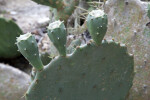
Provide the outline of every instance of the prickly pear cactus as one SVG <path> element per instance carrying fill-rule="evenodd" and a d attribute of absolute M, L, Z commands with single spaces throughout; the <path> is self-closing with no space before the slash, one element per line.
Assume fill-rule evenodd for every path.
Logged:
<path fill-rule="evenodd" d="M 0 18 L 0 58 L 11 58 L 15 57 L 20 54 L 17 50 L 17 46 L 15 44 L 16 40 L 16 36 L 17 38 L 21 33 L 22 35 L 22 32 L 20 28 L 12 21 L 10 20 L 8 21 L 3 18 Z"/>
<path fill-rule="evenodd" d="M 41 52 L 40 55 L 41 60 L 43 64 L 43 65 L 47 65 L 52 59 L 49 54 L 48 52 Z"/>
<path fill-rule="evenodd" d="M 56 19 L 62 19 L 60 20 L 64 21 L 62 20 L 67 21 L 70 16 L 73 12 L 76 7 L 74 6 L 77 6 L 79 2 L 79 0 L 33 0 L 34 2 L 45 5 L 52 7 L 57 9 L 57 14 Z"/>
<path fill-rule="evenodd" d="M 77 47 L 75 51 L 70 55 L 64 55 L 56 57 L 49 64 L 45 66 L 40 70 L 35 65 L 34 67 L 37 71 L 35 76 L 32 81 L 31 85 L 26 93 L 26 100 L 125 100 L 128 94 L 130 88 L 131 88 L 134 75 L 134 65 L 133 56 L 128 54 L 125 45 L 120 45 L 120 44 L 113 41 L 114 40 L 109 41 L 105 40 L 101 41 L 96 41 L 99 39 L 93 38 L 93 41 L 81 47 Z M 55 27 L 56 28 L 61 28 L 61 30 L 65 31 L 64 27 L 62 28 L 58 21 L 54 23 L 52 23 Z M 101 18 L 105 15 L 104 14 L 97 16 L 94 15 L 96 14 L 92 14 L 92 18 L 91 20 L 97 20 L 97 18 Z M 97 36 L 97 32 L 105 35 L 106 31 L 105 33 L 98 32 L 101 30 L 98 30 L 98 31 L 94 33 L 93 31 L 92 35 L 93 37 Z M 58 44 L 64 46 L 65 42 L 60 43 L 58 39 L 56 39 L 55 42 L 57 41 Z M 61 39 L 65 39 L 64 34 L 60 33 L 59 36 L 63 38 L 59 38 Z M 103 22 L 105 26 L 103 27 L 107 27 L 107 21 Z M 24 40 L 28 40 L 32 36 L 24 38 Z M 54 31 L 54 33 L 48 33 L 51 34 L 55 34 L 57 35 L 58 33 Z M 59 52 L 59 48 L 57 45 L 56 47 Z M 89 22 L 86 22 L 90 24 L 90 20 L 87 20 Z M 30 55 L 34 56 L 34 52 Z M 22 46 L 18 45 L 19 49 Z M 35 61 L 40 64 L 40 61 Z M 91 13 L 97 13 L 97 11 L 93 12 Z M 88 26 L 88 30 L 90 30 L 91 32 L 91 30 Z M 97 24 L 95 28 L 99 28 L 97 26 Z M 63 54 L 60 51 L 60 55 Z M 16 42 L 19 44 L 20 41 Z M 52 38 L 56 38 L 55 36 Z"/>
<path fill-rule="evenodd" d="M 107 16 L 106 13 L 105 15 L 103 11 L 99 10 L 94 10 L 90 12 L 87 18 L 87 26 L 89 30 L 89 32 L 90 32 L 92 37 L 95 41 L 97 44 L 101 44 L 101 42 L 103 38 L 104 37 L 107 30 L 107 22 L 108 24 L 107 20 Z"/>
<path fill-rule="evenodd" d="M 56 48 L 57 48 L 60 54 L 60 55 L 65 56 L 66 56 L 66 45 L 67 33 L 64 25 L 63 22 L 59 21 L 58 21 L 51 23 L 48 28 L 48 35 L 51 40 Z"/>
<path fill-rule="evenodd" d="M 150 18 L 150 4 L 148 4 L 147 16 Z"/>
<path fill-rule="evenodd" d="M 77 46 L 80 46 L 82 41 L 79 39 L 75 39 L 75 41 L 74 39 L 68 47 L 67 50 L 67 54 L 69 54 L 73 53 Z"/>
<path fill-rule="evenodd" d="M 147 16 L 148 14 L 148 2 L 142 2 L 141 0 L 109 0 L 108 1 L 105 6 L 105 11 L 108 15 L 108 18 L 109 24 L 107 32 L 105 36 L 106 39 L 114 38 L 116 41 L 124 43 L 127 45 L 128 51 L 129 52 L 133 54 L 134 54 L 134 63 L 136 74 L 134 78 L 133 86 L 132 87 L 130 95 L 129 93 L 130 98 L 126 100 L 149 100 L 150 98 L 150 87 L 149 89 L 150 83 L 150 77 L 149 79 L 150 73 L 150 29 L 149 25 L 150 26 L 149 22 L 150 20 Z M 126 2 L 126 1 L 127 1 L 127 5 Z"/>
<path fill-rule="evenodd" d="M 31 33 L 26 33 L 28 34 L 22 35 L 18 38 L 17 39 L 17 45 L 19 50 L 26 59 L 30 62 L 32 66 L 37 67 L 35 68 L 39 70 L 43 69 L 43 65 L 41 60 L 40 57 L 37 44 L 34 36 L 31 35 Z"/>

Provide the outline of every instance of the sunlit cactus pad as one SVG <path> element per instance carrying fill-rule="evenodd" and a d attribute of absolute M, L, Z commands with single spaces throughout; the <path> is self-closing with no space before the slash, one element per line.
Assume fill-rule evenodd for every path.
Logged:
<path fill-rule="evenodd" d="M 100 46 L 96 46 L 94 43 L 90 43 L 83 47 L 77 48 L 75 52 L 70 56 L 63 57 L 59 56 L 58 58 L 53 59 L 51 63 L 44 68 L 43 71 L 39 71 L 26 94 L 26 99 L 29 100 L 125 100 L 126 97 L 130 88 L 131 88 L 134 74 L 133 67 L 134 66 L 133 57 L 128 55 L 126 47 L 120 45 L 112 41 L 109 43 L 105 40 Z"/>

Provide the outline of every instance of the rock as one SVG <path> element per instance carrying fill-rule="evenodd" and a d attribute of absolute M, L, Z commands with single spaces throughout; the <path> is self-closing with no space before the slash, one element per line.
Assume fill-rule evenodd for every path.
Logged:
<path fill-rule="evenodd" d="M 136 73 L 133 86 L 130 93 L 128 100 L 150 100 L 150 77 L 149 79 L 150 73 L 150 29 L 147 24 L 148 22 L 149 24 L 150 20 L 147 15 L 147 10 L 148 4 L 147 2 L 143 2 L 139 0 L 108 0 L 106 3 L 105 7 L 105 11 L 108 15 L 108 22 L 109 22 L 107 34 L 105 38 L 107 39 L 114 38 L 116 42 L 117 41 L 123 43 L 125 43 L 128 47 L 128 51 L 133 54 L 134 54 L 135 64 L 135 69 Z M 143 85 L 146 84 L 146 88 L 143 88 Z"/>
<path fill-rule="evenodd" d="M 34 30 L 42 27 L 43 26 L 47 25 L 49 22 L 50 14 L 49 7 L 41 5 L 39 5 L 35 3 L 30 0 L 0 0 L 0 14 L 6 18 L 10 19 L 10 18 L 14 20 L 20 27 L 23 31 L 24 33 L 34 31 Z"/>
<path fill-rule="evenodd" d="M 22 72 L 19 70 L 12 67 L 11 66 L 0 63 L 0 100 L 24 100 L 26 99 L 22 98 L 28 87 L 29 86 L 30 78 L 28 75 L 23 72 Z"/>

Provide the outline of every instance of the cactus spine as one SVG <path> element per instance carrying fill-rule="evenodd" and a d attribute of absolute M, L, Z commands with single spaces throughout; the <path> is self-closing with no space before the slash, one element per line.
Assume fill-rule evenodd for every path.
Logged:
<path fill-rule="evenodd" d="M 32 84 L 31 85 L 26 93 L 26 100 L 125 100 L 128 94 L 130 88 L 131 88 L 134 75 L 134 65 L 133 56 L 128 54 L 125 45 L 121 45 L 113 40 L 109 41 L 105 40 L 101 41 L 103 37 L 98 36 L 97 38 L 93 39 L 96 42 L 91 42 L 83 46 L 77 47 L 75 51 L 70 55 L 65 55 L 64 51 L 66 49 L 61 49 L 58 47 L 64 45 L 65 42 L 62 43 L 57 38 L 58 34 L 62 37 L 63 41 L 65 41 L 66 37 L 64 37 L 66 33 L 62 34 L 66 27 L 61 27 L 63 26 L 62 22 L 56 22 L 49 25 L 54 28 L 47 28 L 50 32 L 50 29 L 54 30 L 56 29 L 57 31 L 53 31 L 54 33 L 50 37 L 53 43 L 57 43 L 56 47 L 60 53 L 60 55 L 67 56 L 65 57 L 59 56 L 54 59 L 40 71 L 37 71 L 33 78 Z M 89 31 L 94 33 L 100 32 L 99 29 L 95 31 L 91 28 L 98 27 L 97 23 L 101 23 L 98 25 L 102 25 L 106 20 L 101 19 L 95 24 L 91 21 L 87 22 L 92 24 L 94 26 L 88 27 Z M 93 20 L 96 20 L 97 18 L 101 18 L 101 15 L 97 15 L 93 14 Z M 103 31 L 102 36 L 104 36 L 107 32 Z M 97 13 L 97 11 L 92 11 L 92 13 Z M 58 33 L 58 28 L 59 28 L 60 33 Z M 107 25 L 105 22 L 105 29 Z M 38 68 L 35 65 L 34 68 Z M 63 52 L 61 51 L 59 50 L 63 50 Z M 22 47 L 24 46 L 19 46 Z M 35 49 L 30 49 L 33 50 Z"/>

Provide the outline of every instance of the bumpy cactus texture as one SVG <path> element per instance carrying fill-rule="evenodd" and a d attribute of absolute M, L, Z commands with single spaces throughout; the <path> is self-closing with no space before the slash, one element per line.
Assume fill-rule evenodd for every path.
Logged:
<path fill-rule="evenodd" d="M 15 45 L 16 37 L 18 37 L 21 33 L 22 35 L 22 32 L 20 28 L 11 20 L 8 21 L 3 18 L 0 18 L 0 58 L 12 58 L 18 56 L 20 54 L 17 50 L 17 46 Z"/>
<path fill-rule="evenodd" d="M 52 60 L 48 65 L 44 66 L 42 70 L 36 72 L 35 76 L 33 78 L 31 85 L 26 93 L 26 100 L 125 100 L 128 94 L 130 88 L 131 88 L 134 75 L 134 65 L 133 56 L 128 54 L 125 45 L 120 45 L 120 44 L 113 41 L 114 40 L 109 41 L 103 40 L 104 41 L 94 42 L 98 39 L 93 39 L 94 41 L 87 44 L 83 46 L 77 47 L 75 51 L 70 55 L 63 56 L 59 56 Z M 65 45 L 62 43 L 60 43 L 60 45 Z M 55 32 L 54 34 L 58 34 L 59 33 Z M 92 30 L 89 27 L 88 30 Z M 60 25 L 58 26 L 61 28 L 62 28 Z M 99 29 L 96 33 L 100 31 Z M 101 33 L 105 35 L 106 31 L 105 33 Z M 100 23 L 103 21 L 99 21 Z M 37 69 L 37 67 L 33 68 Z M 59 41 L 58 39 L 55 40 Z M 101 45 L 96 45 L 99 44 Z"/>
<path fill-rule="evenodd" d="M 67 21 L 70 16 L 73 12 L 76 7 L 74 6 L 77 6 L 79 2 L 79 0 L 32 0 L 35 1 L 37 3 L 49 6 L 57 9 L 57 13 L 58 11 L 56 18 L 61 20 L 64 21 L 62 20 Z"/>

